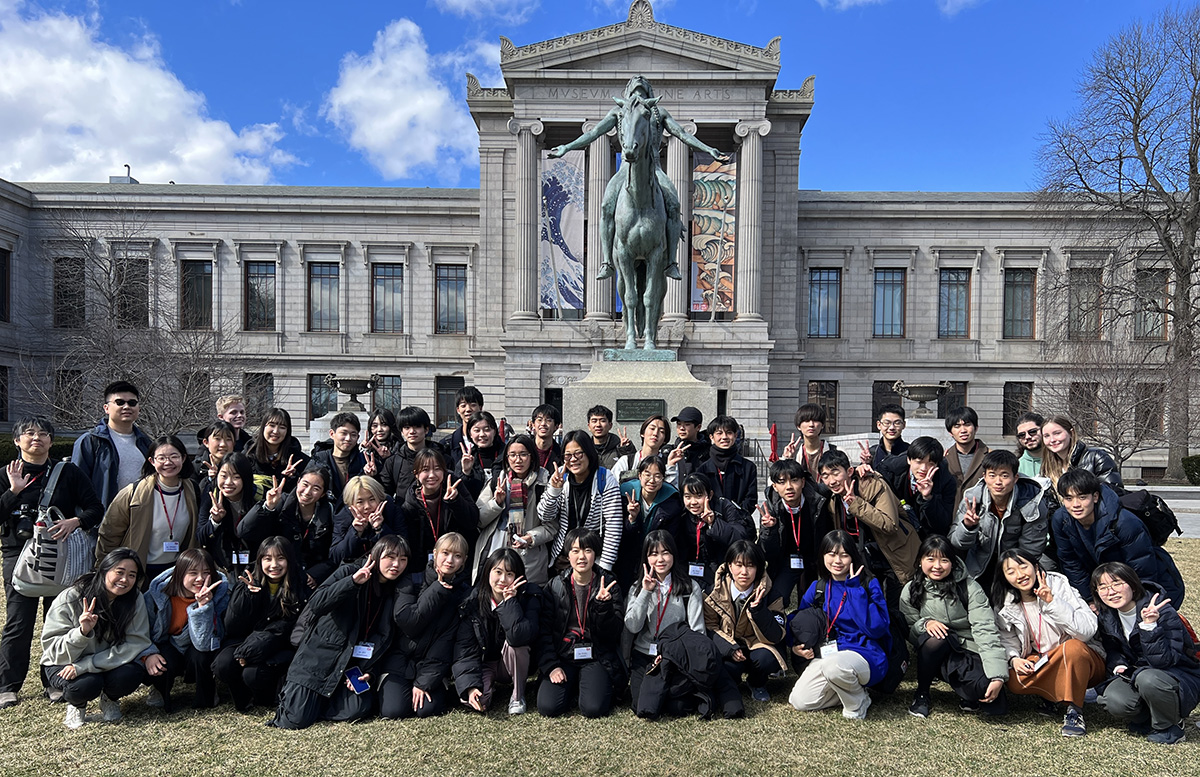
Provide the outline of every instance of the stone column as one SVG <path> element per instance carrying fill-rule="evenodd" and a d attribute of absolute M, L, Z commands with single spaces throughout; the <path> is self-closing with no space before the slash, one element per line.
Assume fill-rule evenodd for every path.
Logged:
<path fill-rule="evenodd" d="M 667 280 L 667 292 L 665 300 L 663 321 L 672 323 L 687 321 L 691 277 L 690 258 L 690 211 L 692 202 L 690 153 L 688 146 L 671 134 L 668 139 L 667 173 L 680 198 L 681 215 L 685 228 L 683 239 L 676 248 L 676 258 L 682 277 L 681 281 Z M 686 132 L 694 135 L 697 128 L 693 122 L 680 122 Z"/>
<path fill-rule="evenodd" d="M 538 120 L 522 121 L 515 119 L 509 121 L 508 130 L 517 137 L 516 174 L 516 226 L 515 241 L 516 272 L 515 276 L 516 298 L 515 309 L 509 320 L 538 320 L 538 260 L 540 181 L 539 171 L 540 163 L 537 140 L 544 130 L 543 124 Z"/>
<path fill-rule="evenodd" d="M 770 132 L 771 124 L 767 119 L 740 122 L 735 126 L 735 134 L 742 139 L 737 172 L 739 196 L 735 291 L 736 321 L 762 321 L 761 311 L 762 186 L 762 139 Z"/>
<path fill-rule="evenodd" d="M 588 148 L 588 177 L 587 204 L 588 222 L 585 276 L 585 320 L 612 320 L 614 310 L 614 278 L 595 280 L 602 261 L 601 227 L 602 217 L 602 203 L 606 187 L 613 174 L 614 157 L 610 137 L 615 134 L 615 130 L 591 142 Z M 593 129 L 597 122 L 589 120 L 582 125 L 585 133 Z"/>

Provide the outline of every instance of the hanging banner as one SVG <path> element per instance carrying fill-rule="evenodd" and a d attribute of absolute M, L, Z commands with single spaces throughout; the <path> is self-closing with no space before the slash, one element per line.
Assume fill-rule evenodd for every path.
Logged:
<path fill-rule="evenodd" d="M 584 304 L 585 190 L 585 151 L 568 151 L 560 159 L 550 159 L 543 150 L 541 162 L 541 200 L 539 290 L 540 309 L 583 310 Z"/>
<path fill-rule="evenodd" d="M 736 157 L 728 163 L 722 163 L 701 152 L 693 152 L 694 164 L 692 190 L 693 201 L 690 236 L 690 246 L 692 262 L 691 295 L 691 312 L 733 312 L 734 306 L 736 224 Z"/>

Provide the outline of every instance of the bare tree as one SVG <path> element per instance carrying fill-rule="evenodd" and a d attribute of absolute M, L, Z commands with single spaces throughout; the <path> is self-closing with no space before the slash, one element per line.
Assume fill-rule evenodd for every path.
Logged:
<path fill-rule="evenodd" d="M 1071 224 L 1081 242 L 1109 247 L 1099 278 L 1105 293 L 1095 304 L 1110 319 L 1127 319 L 1137 331 L 1137 317 L 1161 317 L 1163 332 L 1158 344 L 1165 365 L 1192 365 L 1200 324 L 1195 262 L 1200 209 L 1200 7 L 1168 9 L 1149 22 L 1134 23 L 1097 50 L 1078 84 L 1079 109 L 1066 120 L 1051 122 L 1042 153 L 1042 204 L 1071 215 Z M 1173 368 L 1166 388 L 1167 479 L 1183 479 L 1181 459 L 1187 455 L 1192 424 L 1190 402 L 1193 371 Z M 1081 272 L 1062 276 L 1063 284 L 1088 282 Z"/>
<path fill-rule="evenodd" d="M 197 428 L 212 419 L 216 392 L 242 386 L 237 354 L 227 352 L 232 324 L 213 318 L 211 298 L 181 301 L 189 292 L 168 252 L 149 228 L 145 213 L 114 202 L 104 208 L 52 211 L 40 237 L 39 249 L 47 275 L 48 293 L 36 296 L 43 302 L 23 307 L 28 323 L 47 336 L 23 356 L 22 373 L 27 394 L 68 427 L 84 428 L 97 421 L 97 406 L 104 384 L 122 378 L 138 385 L 143 407 L 139 425 L 154 435 Z M 184 311 L 204 310 L 208 313 L 195 320 Z"/>

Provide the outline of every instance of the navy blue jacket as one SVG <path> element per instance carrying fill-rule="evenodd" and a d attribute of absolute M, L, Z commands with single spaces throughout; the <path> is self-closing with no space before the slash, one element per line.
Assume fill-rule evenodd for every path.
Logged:
<path fill-rule="evenodd" d="M 119 490 L 117 480 L 119 469 L 119 457 L 106 421 L 101 421 L 95 428 L 81 436 L 74 443 L 71 460 L 89 479 L 96 494 L 106 509 Z M 145 457 L 149 457 L 153 442 L 149 436 L 134 426 L 135 443 Z"/>

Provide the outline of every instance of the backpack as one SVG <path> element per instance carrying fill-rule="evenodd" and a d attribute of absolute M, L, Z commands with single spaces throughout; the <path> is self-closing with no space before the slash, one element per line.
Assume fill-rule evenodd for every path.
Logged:
<path fill-rule="evenodd" d="M 1198 661 L 1200 659 L 1200 642 L 1195 631 L 1188 620 L 1184 616 L 1184 615 L 1176 610 L 1176 613 L 1179 617 L 1192 644 L 1193 652 Z"/>
<path fill-rule="evenodd" d="M 1162 547 L 1173 533 L 1183 535 L 1177 517 L 1162 498 L 1145 490 L 1126 491 L 1119 498 L 1121 507 L 1137 516 L 1145 524 L 1154 546 Z"/>
<path fill-rule="evenodd" d="M 909 660 L 909 653 L 905 637 L 905 629 L 902 618 L 899 626 L 890 608 L 887 609 L 891 625 L 889 633 L 881 639 L 881 645 L 887 657 L 887 669 L 883 678 L 872 687 L 883 693 L 890 694 L 896 691 L 907 672 Z M 827 581 L 823 578 L 818 578 L 812 606 L 824 613 L 825 592 Z M 872 595 L 870 585 L 863 585 L 868 604 L 870 604 Z"/>

